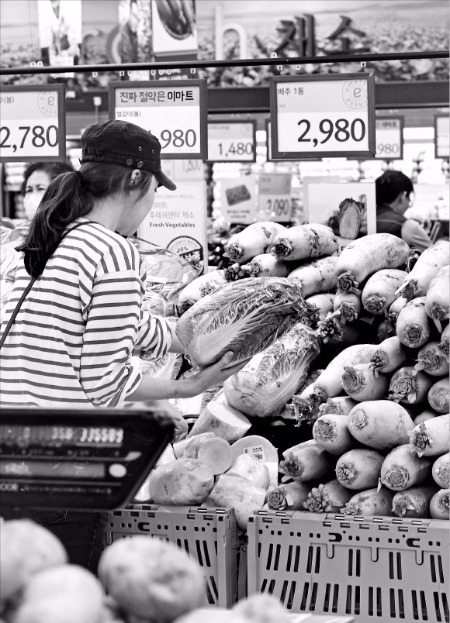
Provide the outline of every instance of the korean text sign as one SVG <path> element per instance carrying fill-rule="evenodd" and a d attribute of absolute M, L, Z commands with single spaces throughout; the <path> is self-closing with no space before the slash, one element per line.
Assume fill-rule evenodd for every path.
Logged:
<path fill-rule="evenodd" d="M 208 160 L 215 162 L 255 162 L 256 158 L 256 121 L 241 121 L 229 120 L 231 121 L 211 122 L 208 123 Z"/>
<path fill-rule="evenodd" d="M 376 117 L 376 158 L 386 160 L 403 159 L 403 135 L 404 117 L 386 117 Z"/>
<path fill-rule="evenodd" d="M 207 133 L 206 84 L 204 80 L 171 80 L 162 81 L 114 82 L 110 84 L 109 101 L 111 118 L 130 122 L 140 126 L 154 134 L 161 141 L 161 157 L 173 159 L 200 158 L 207 159 Z"/>
<path fill-rule="evenodd" d="M 274 159 L 287 159 L 307 157 L 362 157 L 375 156 L 375 119 L 373 74 L 341 74 L 276 77 L 271 79 L 270 86 L 272 155 Z"/>
<path fill-rule="evenodd" d="M 64 160 L 66 155 L 65 142 L 65 122 L 64 85 L 45 85 L 27 86 L 5 86 L 1 88 L 0 97 L 0 161 L 57 161 Z"/>

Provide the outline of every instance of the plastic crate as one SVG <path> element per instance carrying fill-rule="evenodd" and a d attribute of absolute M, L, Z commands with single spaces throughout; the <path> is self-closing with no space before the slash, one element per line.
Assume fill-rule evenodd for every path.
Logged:
<path fill-rule="evenodd" d="M 286 512 L 260 511 L 250 518 L 248 529 L 248 593 L 271 592 L 291 611 L 354 616 L 355 623 L 421 622 L 440 623 L 449 622 L 449 525 L 446 521 L 405 519 L 385 517 L 352 517 L 341 515 L 323 515 L 298 512 Z"/>
<path fill-rule="evenodd" d="M 204 573 L 209 604 L 227 608 L 237 602 L 238 554 L 237 528 L 234 513 L 228 509 L 193 507 L 167 507 L 155 505 L 138 505 L 110 512 L 108 516 L 104 541 L 106 546 L 119 539 L 139 535 L 158 538 L 175 544 L 182 548 L 198 562 Z"/>

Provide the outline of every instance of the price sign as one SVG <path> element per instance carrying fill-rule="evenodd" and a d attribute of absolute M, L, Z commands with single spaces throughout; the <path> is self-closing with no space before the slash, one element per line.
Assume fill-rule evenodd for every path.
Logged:
<path fill-rule="evenodd" d="M 274 159 L 287 159 L 309 157 L 363 157 L 375 155 L 375 132 L 374 87 L 372 74 L 349 74 L 312 75 L 271 78 L 270 85 L 271 119 L 272 123 L 272 154 Z"/>
<path fill-rule="evenodd" d="M 0 90 L 0 161 L 6 162 L 19 161 L 59 161 L 64 160 L 66 155 L 65 140 L 65 126 L 64 85 L 56 85 L 22 86 L 2 86 Z"/>
<path fill-rule="evenodd" d="M 450 156 L 450 145 L 449 136 L 450 126 L 449 117 L 444 115 L 437 115 L 434 117 L 435 135 L 435 158 L 444 158 L 448 159 Z"/>
<path fill-rule="evenodd" d="M 267 162 L 277 161 L 277 159 L 273 158 L 272 152 L 271 137 L 271 121 L 268 119 L 265 120 L 266 137 L 266 141 L 267 157 L 266 155 Z M 298 162 L 298 158 L 293 158 L 291 159 L 287 158 L 283 158 L 282 161 L 285 162 L 289 161 Z M 308 158 L 308 160 L 319 160 L 321 159 L 315 158 Z"/>
<path fill-rule="evenodd" d="M 404 117 L 395 117 L 387 116 L 385 117 L 376 117 L 376 158 L 387 160 L 403 159 L 403 135 Z"/>
<path fill-rule="evenodd" d="M 278 222 L 290 222 L 292 219 L 291 194 L 291 188 L 292 178 L 291 174 L 279 173 L 262 173 L 259 177 L 258 216 L 260 220 L 272 220 Z"/>
<path fill-rule="evenodd" d="M 161 141 L 161 157 L 168 159 L 207 159 L 207 135 L 206 82 L 202 80 L 173 80 L 167 81 L 111 82 L 109 93 L 110 117 L 130 122 L 140 126 L 154 134 Z"/>
<path fill-rule="evenodd" d="M 215 162 L 256 162 L 256 121 L 243 121 L 233 120 L 222 122 L 208 122 L 208 160 Z"/>

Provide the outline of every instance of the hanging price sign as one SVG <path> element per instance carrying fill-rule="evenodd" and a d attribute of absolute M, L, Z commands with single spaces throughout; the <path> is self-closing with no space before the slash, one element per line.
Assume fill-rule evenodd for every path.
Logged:
<path fill-rule="evenodd" d="M 450 143 L 449 139 L 450 129 L 449 117 L 444 115 L 437 115 L 434 117 L 435 137 L 435 158 L 443 158 L 448 159 L 450 156 Z"/>
<path fill-rule="evenodd" d="M 23 161 L 63 161 L 66 155 L 65 142 L 65 124 L 64 85 L 59 85 L 19 86 L 2 86 L 0 90 L 0 161 L 4 162 Z"/>
<path fill-rule="evenodd" d="M 376 158 L 387 160 L 403 159 L 403 135 L 404 117 L 395 117 L 387 116 L 385 117 L 376 117 Z"/>
<path fill-rule="evenodd" d="M 259 177 L 258 210 L 258 216 L 259 220 L 270 220 L 278 222 L 289 222 L 292 220 L 291 191 L 292 178 L 291 174 L 279 173 L 262 173 Z"/>
<path fill-rule="evenodd" d="M 208 160 L 215 162 L 256 162 L 256 121 L 244 121 L 232 120 L 221 122 L 208 122 Z"/>
<path fill-rule="evenodd" d="M 114 82 L 110 84 L 109 93 L 110 118 L 131 122 L 149 131 L 159 139 L 161 144 L 161 159 L 207 159 L 207 137 L 206 82 L 202 80 L 173 80 L 163 81 Z"/>
<path fill-rule="evenodd" d="M 349 74 L 311 75 L 272 78 L 270 82 L 270 95 L 272 130 L 272 155 L 274 159 L 287 159 L 309 157 L 362 157 L 375 156 L 375 124 L 373 75 L 361 73 Z"/>

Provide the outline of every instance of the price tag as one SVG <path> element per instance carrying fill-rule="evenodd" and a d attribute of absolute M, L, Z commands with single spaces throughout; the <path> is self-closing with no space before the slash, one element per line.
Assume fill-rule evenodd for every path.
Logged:
<path fill-rule="evenodd" d="M 277 159 L 273 158 L 272 152 L 271 137 L 271 121 L 268 119 L 265 120 L 266 137 L 266 141 L 267 157 L 266 155 L 267 162 L 277 161 Z M 294 162 L 298 162 L 298 158 L 294 158 L 290 159 L 286 158 L 282 158 L 282 162 L 292 161 Z M 308 160 L 321 160 L 318 158 L 308 158 Z"/>
<path fill-rule="evenodd" d="M 22 86 L 2 86 L 0 94 L 0 161 L 4 162 L 19 161 L 58 161 L 64 160 L 66 155 L 65 132 L 64 85 L 56 85 Z"/>
<path fill-rule="evenodd" d="M 272 154 L 274 159 L 285 159 L 309 157 L 363 157 L 375 155 L 375 123 L 373 74 L 348 74 L 312 75 L 271 78 L 270 85 L 272 136 Z"/>
<path fill-rule="evenodd" d="M 256 121 L 233 121 L 222 122 L 208 122 L 208 160 L 215 162 L 256 162 Z"/>
<path fill-rule="evenodd" d="M 376 158 L 387 160 L 403 159 L 403 135 L 404 117 L 389 117 L 376 117 Z"/>
<path fill-rule="evenodd" d="M 207 133 L 206 84 L 204 80 L 173 80 L 169 81 L 115 82 L 110 84 L 109 98 L 110 106 L 110 117 L 130 122 L 140 126 L 154 134 L 161 141 L 161 159 L 207 159 Z"/>
<path fill-rule="evenodd" d="M 450 128 L 449 117 L 444 115 L 437 115 L 434 117 L 435 133 L 435 158 L 444 158 L 448 159 L 450 156 L 450 142 L 449 138 Z"/>
<path fill-rule="evenodd" d="M 258 216 L 259 220 L 270 220 L 278 222 L 290 222 L 292 218 L 291 189 L 292 178 L 291 174 L 279 173 L 262 173 L 259 177 Z"/>

